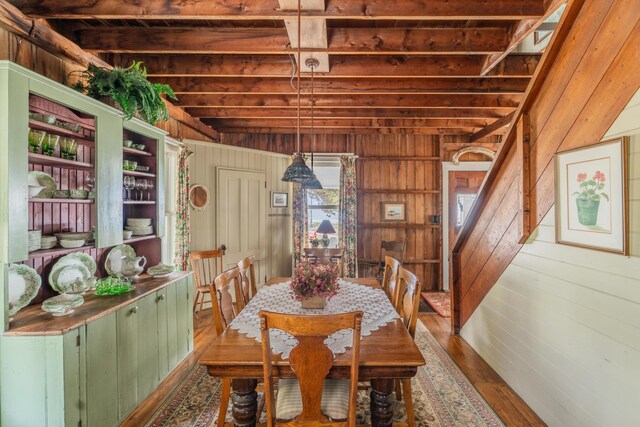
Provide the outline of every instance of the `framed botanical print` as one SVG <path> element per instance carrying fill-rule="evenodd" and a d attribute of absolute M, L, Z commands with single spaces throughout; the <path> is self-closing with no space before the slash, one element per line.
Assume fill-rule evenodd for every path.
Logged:
<path fill-rule="evenodd" d="M 560 243 L 624 254 L 628 252 L 627 224 L 628 220 L 627 209 L 627 157 L 628 137 L 606 140 L 599 144 L 555 154 L 556 194 L 555 206 L 556 220 L 556 241 Z"/>
<path fill-rule="evenodd" d="M 406 221 L 406 211 L 405 213 L 406 204 L 403 202 L 382 202 L 381 205 L 382 210 L 381 214 L 383 222 L 402 222 Z"/>
<path fill-rule="evenodd" d="M 283 208 L 288 207 L 288 195 L 290 195 L 286 192 L 272 192 L 271 201 L 271 207 L 274 208 Z"/>

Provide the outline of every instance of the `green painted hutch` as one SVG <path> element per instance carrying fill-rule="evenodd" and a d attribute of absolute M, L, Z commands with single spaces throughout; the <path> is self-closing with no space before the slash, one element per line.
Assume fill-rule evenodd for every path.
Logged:
<path fill-rule="evenodd" d="M 47 275 L 55 261 L 66 254 L 81 250 L 95 258 L 99 267 L 97 275 L 104 276 L 104 259 L 113 246 L 126 243 L 148 258 L 150 266 L 161 261 L 164 231 L 164 132 L 137 119 L 125 121 L 120 111 L 8 61 L 0 61 L 0 282 L 3 286 L 0 295 L 2 334 L 0 338 L 0 426 L 32 426 L 115 426 L 128 416 L 193 349 L 193 326 L 191 308 L 193 301 L 191 274 L 178 272 L 165 279 L 143 277 L 133 292 L 113 297 L 85 296 L 85 303 L 69 316 L 54 317 L 40 309 L 40 302 L 56 293 L 48 286 Z M 32 303 L 8 319 L 8 266 L 12 263 L 24 263 L 35 269 L 42 277 L 41 291 Z M 95 196 L 85 200 L 28 198 L 28 171 L 43 171 L 54 177 L 59 190 L 81 189 L 90 184 Z M 39 229 L 45 234 L 67 231 L 94 231 L 95 241 L 77 249 L 55 248 L 28 251 L 28 233 L 29 229 Z M 30 128 L 78 140 L 78 154 L 71 160 L 30 151 L 27 142 Z M 123 242 L 123 229 L 128 217 L 151 217 L 154 229 L 151 235 L 133 237 Z M 123 192 L 124 176 L 146 184 Z M 124 160 L 138 163 L 142 170 L 123 171 Z M 51 114 L 62 121 L 53 124 L 33 119 Z M 141 145 L 137 147 L 122 147 L 125 139 Z"/>

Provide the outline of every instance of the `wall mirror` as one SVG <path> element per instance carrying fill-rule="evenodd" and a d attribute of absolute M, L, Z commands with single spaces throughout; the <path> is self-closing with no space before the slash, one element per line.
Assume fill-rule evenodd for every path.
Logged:
<path fill-rule="evenodd" d="M 190 187 L 189 194 L 189 202 L 191 206 L 194 210 L 199 211 L 204 210 L 208 205 L 210 201 L 210 194 L 209 189 L 205 185 L 199 184 L 195 184 Z"/>

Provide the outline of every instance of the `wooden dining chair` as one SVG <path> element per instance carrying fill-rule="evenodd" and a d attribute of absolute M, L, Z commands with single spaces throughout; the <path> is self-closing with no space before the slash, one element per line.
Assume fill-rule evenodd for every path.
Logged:
<path fill-rule="evenodd" d="M 404 325 L 407 329 L 411 337 L 415 339 L 415 334 L 417 325 L 421 285 L 417 276 L 404 268 L 400 268 L 398 274 L 399 296 L 397 300 L 397 310 L 400 315 Z M 397 401 L 404 400 L 407 414 L 408 423 L 410 427 L 415 426 L 415 420 L 412 397 L 411 380 L 409 377 L 401 380 L 396 385 L 396 397 Z"/>
<path fill-rule="evenodd" d="M 323 264 L 338 264 L 339 268 L 340 276 L 343 277 L 343 258 L 344 248 L 304 248 L 305 257 L 309 262 Z"/>
<path fill-rule="evenodd" d="M 378 262 L 366 261 L 359 261 L 358 264 L 364 267 L 364 277 L 374 277 L 381 281 L 384 272 L 386 256 L 389 256 L 397 260 L 402 265 L 406 252 L 407 238 L 404 239 L 392 241 L 381 241 L 380 250 L 380 257 Z"/>
<path fill-rule="evenodd" d="M 356 427 L 356 402 L 358 378 L 361 328 L 363 313 L 359 311 L 349 313 L 329 315 L 292 315 L 261 311 L 259 315 L 262 341 L 264 381 L 265 385 L 265 403 L 267 411 L 267 426 L 272 427 L 278 419 L 287 425 L 327 425 L 331 424 Z M 278 329 L 293 335 L 299 342 L 289 355 L 289 361 L 296 378 L 280 378 L 278 385 L 278 394 L 274 405 L 273 359 L 270 342 L 270 329 Z M 325 379 L 333 365 L 335 356 L 324 342 L 327 337 L 338 330 L 352 328 L 354 332 L 352 341 L 349 379 Z"/>
<path fill-rule="evenodd" d="M 194 299 L 193 312 L 197 319 L 196 325 L 199 325 L 201 311 L 205 302 L 205 296 L 209 294 L 209 302 L 211 302 L 210 286 L 214 280 L 223 270 L 223 249 L 214 249 L 216 250 L 198 251 L 192 251 L 190 255 L 190 263 L 196 286 L 196 294 Z M 199 307 L 196 311 L 196 309 L 199 302 Z"/>
<path fill-rule="evenodd" d="M 256 295 L 257 289 L 254 265 L 254 256 L 250 256 L 239 261 L 237 265 L 240 271 L 241 277 L 241 287 L 245 305 Z"/>
<path fill-rule="evenodd" d="M 240 270 L 237 266 L 218 275 L 210 286 L 210 295 L 215 296 L 212 300 L 212 305 L 216 335 L 221 335 L 228 325 L 236 316 L 244 306 L 244 301 L 240 283 L 241 279 Z M 224 427 L 226 415 L 231 394 L 231 379 L 223 378 L 221 381 L 221 393 L 217 427 Z M 234 304 L 231 289 L 236 296 L 236 304 Z"/>
<path fill-rule="evenodd" d="M 398 274 L 402 264 L 397 260 L 389 256 L 385 256 L 385 265 L 381 283 L 383 289 L 394 307 L 397 308 L 399 295 Z"/>

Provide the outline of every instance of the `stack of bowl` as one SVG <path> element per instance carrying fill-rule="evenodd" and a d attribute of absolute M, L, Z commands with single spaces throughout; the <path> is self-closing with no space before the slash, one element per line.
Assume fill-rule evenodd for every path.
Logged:
<path fill-rule="evenodd" d="M 151 224 L 151 218 L 128 218 L 126 227 L 125 225 L 125 230 L 130 230 L 134 236 L 143 236 L 153 234 L 153 227 Z"/>
<path fill-rule="evenodd" d="M 50 249 L 56 246 L 57 242 L 57 240 L 56 236 L 42 236 L 41 239 L 41 249 Z"/>
<path fill-rule="evenodd" d="M 28 231 L 28 252 L 32 252 L 41 249 L 41 230 L 32 230 Z"/>
<path fill-rule="evenodd" d="M 55 234 L 60 244 L 64 248 L 78 248 L 84 245 L 88 241 L 93 239 L 93 232 L 61 232 Z"/>

